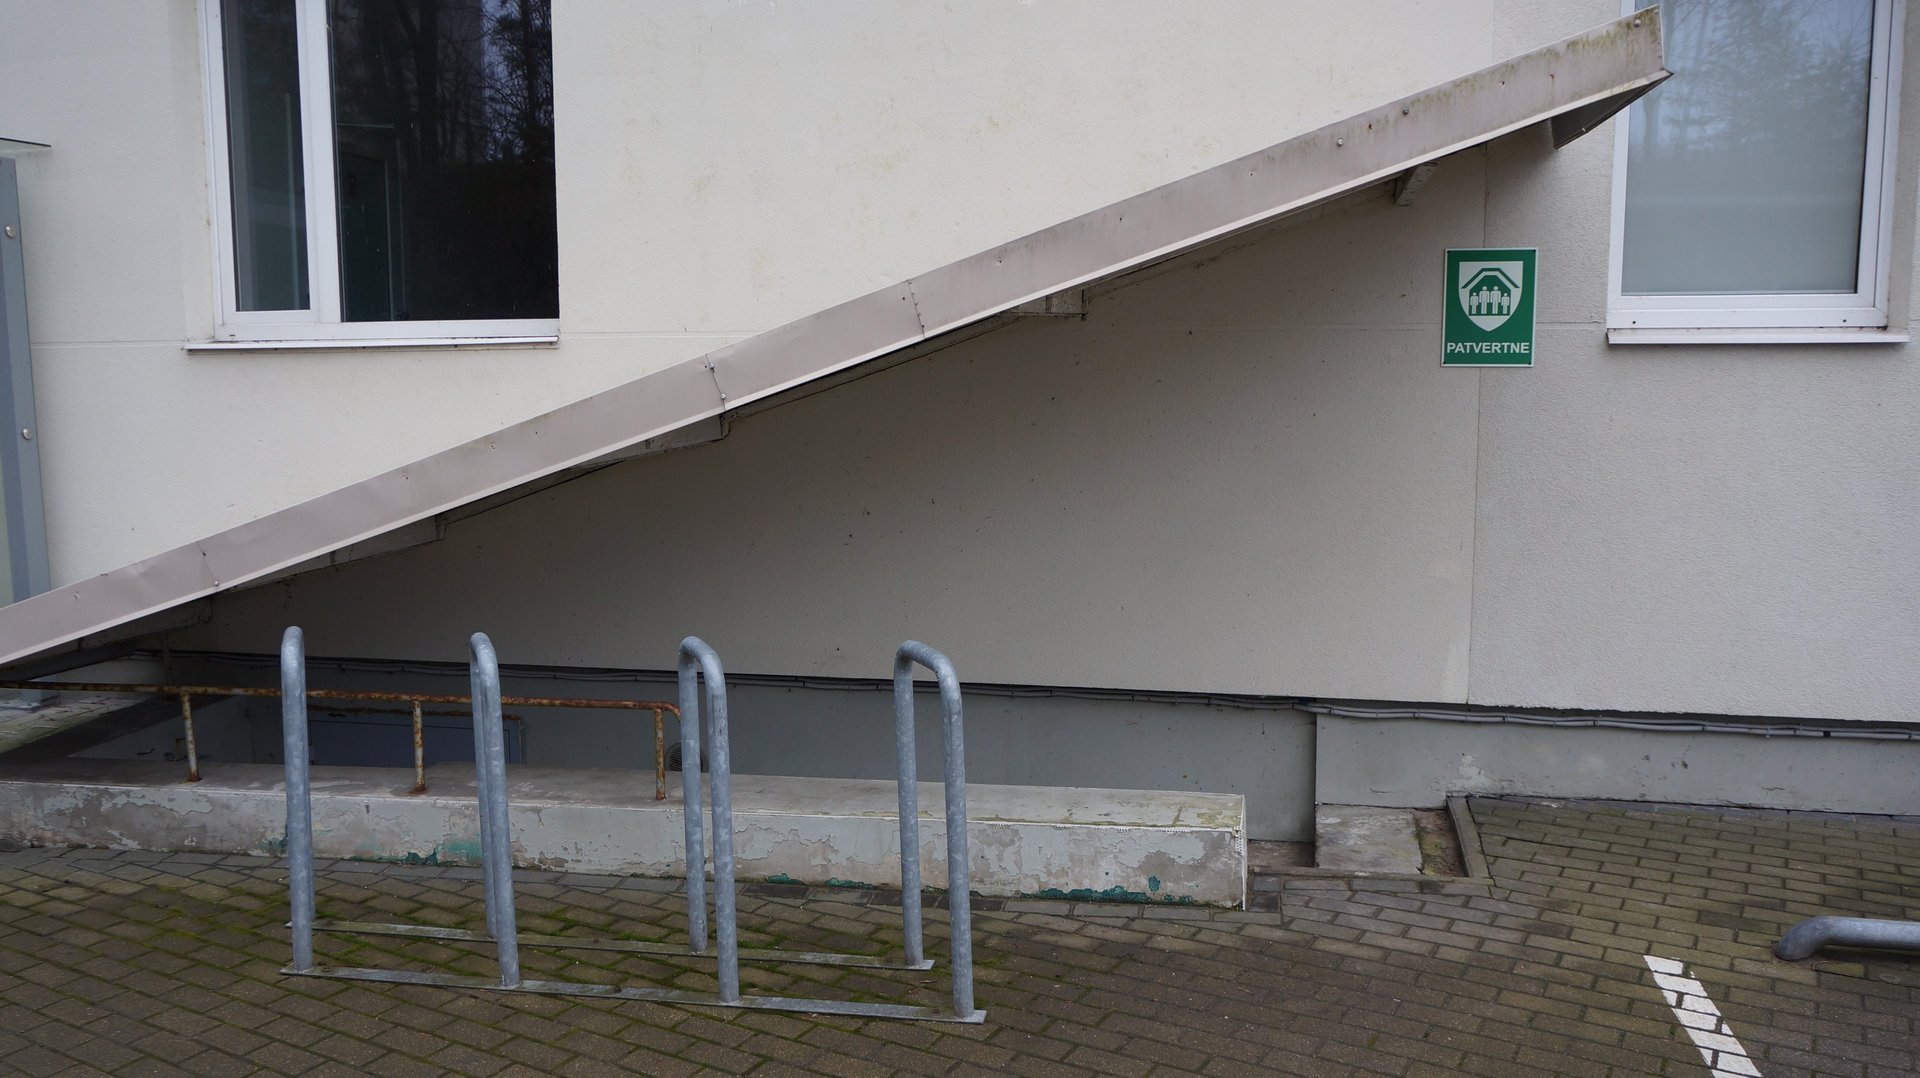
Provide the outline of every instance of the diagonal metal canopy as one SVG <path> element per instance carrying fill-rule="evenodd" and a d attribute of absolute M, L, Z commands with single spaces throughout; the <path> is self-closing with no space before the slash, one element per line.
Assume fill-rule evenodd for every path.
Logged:
<path fill-rule="evenodd" d="M 1652 8 L 1064 222 L 387 472 L 136 563 L 0 608 L 0 667 L 127 628 L 131 622 L 249 583 L 405 526 L 520 488 L 827 376 L 984 323 L 1023 304 L 1124 274 L 1357 189 L 1405 175 L 1432 161 L 1537 123 L 1550 123 L 1557 146 L 1590 130 L 1665 78 L 1659 11 Z"/>

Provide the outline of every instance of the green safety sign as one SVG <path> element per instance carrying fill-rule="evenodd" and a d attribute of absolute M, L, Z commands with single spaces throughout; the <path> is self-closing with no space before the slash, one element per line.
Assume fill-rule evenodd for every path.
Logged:
<path fill-rule="evenodd" d="M 1532 366 L 1535 351 L 1536 249 L 1448 249 L 1443 287 L 1444 307 L 1443 366 Z"/>

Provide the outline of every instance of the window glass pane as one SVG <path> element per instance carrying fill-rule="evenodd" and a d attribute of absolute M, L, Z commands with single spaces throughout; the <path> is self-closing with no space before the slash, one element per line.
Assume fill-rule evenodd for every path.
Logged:
<path fill-rule="evenodd" d="M 296 310 L 308 308 L 306 230 L 294 5 L 288 0 L 225 0 L 222 7 L 237 306 L 241 311 Z"/>
<path fill-rule="evenodd" d="M 556 317 L 558 312 L 549 8 L 548 0 L 332 0 L 331 15 L 343 317 L 348 321 Z"/>
<path fill-rule="evenodd" d="M 1662 5 L 1667 64 L 1675 75 L 1631 107 L 1621 290 L 1628 295 L 1690 294 L 1853 293 L 1857 286 L 1873 22 L 1872 0 L 1667 0 Z"/>

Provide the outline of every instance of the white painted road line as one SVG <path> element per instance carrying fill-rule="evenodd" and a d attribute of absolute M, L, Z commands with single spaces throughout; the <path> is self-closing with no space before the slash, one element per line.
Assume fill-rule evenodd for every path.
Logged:
<path fill-rule="evenodd" d="M 1645 954 L 1644 959 L 1680 1025 L 1697 1047 L 1714 1078 L 1754 1078 L 1761 1074 L 1716 1007 L 1707 996 L 1703 985 L 1690 975 L 1681 962 Z"/>

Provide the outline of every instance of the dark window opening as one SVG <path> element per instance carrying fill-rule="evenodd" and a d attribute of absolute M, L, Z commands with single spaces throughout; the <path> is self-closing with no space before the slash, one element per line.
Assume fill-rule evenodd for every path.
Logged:
<path fill-rule="evenodd" d="M 554 318 L 558 313 L 550 8 L 548 0 L 333 0 L 330 10 L 343 319 L 349 321 Z"/>

